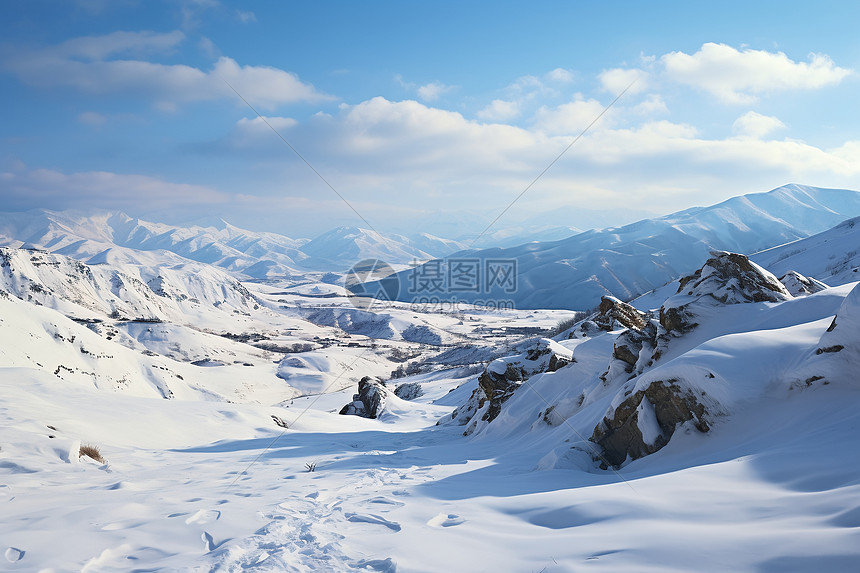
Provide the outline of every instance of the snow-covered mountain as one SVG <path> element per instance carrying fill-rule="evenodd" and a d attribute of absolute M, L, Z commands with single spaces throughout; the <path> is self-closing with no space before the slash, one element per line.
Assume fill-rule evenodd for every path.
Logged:
<path fill-rule="evenodd" d="M 757 263 L 766 267 L 779 276 L 791 270 L 796 270 L 807 276 L 818 279 L 832 286 L 860 280 L 860 218 L 856 217 L 845 221 L 833 228 L 813 236 L 760 252 L 752 257 Z"/>
<path fill-rule="evenodd" d="M 441 269 L 426 266 L 399 273 L 400 300 L 412 300 L 430 297 L 471 301 L 511 300 L 518 308 L 559 308 L 578 309 L 593 308 L 605 294 L 628 300 L 677 278 L 705 258 L 712 249 L 751 253 L 807 237 L 860 214 L 860 193 L 851 190 L 825 189 L 791 184 L 768 192 L 735 197 L 714 206 L 693 208 L 659 218 L 643 220 L 623 227 L 592 230 L 558 241 L 456 253 Z M 447 279 L 456 279 L 456 261 L 476 259 L 482 262 L 478 279 L 462 289 L 456 284 L 446 284 Z M 517 284 L 493 284 L 493 276 L 485 266 L 488 260 L 516 262 Z M 431 275 L 440 277 L 435 283 L 420 280 Z"/>
<path fill-rule="evenodd" d="M 401 235 L 383 235 L 375 231 L 356 227 L 338 227 L 327 232 L 310 241 L 301 247 L 301 251 L 309 257 L 304 264 L 328 270 L 346 270 L 356 263 L 366 259 L 379 259 L 391 264 L 406 264 L 445 256 L 464 248 L 463 244 L 424 233 L 409 237 Z"/>
<path fill-rule="evenodd" d="M 33 247 L 72 257 L 88 263 L 177 264 L 190 260 L 214 265 L 252 279 L 266 279 L 299 276 L 308 271 L 346 271 L 359 260 L 377 257 L 392 264 L 403 264 L 445 256 L 465 247 L 462 243 L 419 232 L 411 236 L 380 234 L 373 231 L 351 227 L 336 228 L 314 239 L 294 239 L 274 233 L 250 231 L 238 228 L 220 219 L 187 226 L 175 226 L 145 221 L 115 212 L 82 213 L 34 210 L 21 213 L 0 213 L 0 245 L 15 247 Z"/>
<path fill-rule="evenodd" d="M 659 301 L 635 307 L 605 296 L 595 314 L 549 337 L 548 328 L 571 312 L 466 310 L 436 312 L 397 303 L 379 313 L 351 308 L 343 288 L 324 284 L 241 284 L 220 268 L 176 257 L 177 265 L 139 265 L 108 254 L 91 266 L 56 253 L 0 248 L 0 508 L 0 556 L 8 570 L 432 571 L 762 571 L 852 571 L 860 557 L 856 535 L 860 520 L 860 437 L 856 373 L 860 360 L 860 287 L 856 282 L 828 288 L 792 271 L 780 278 L 738 253 L 713 252 L 689 267 Z M 814 257 L 848 261 L 857 244 L 848 239 L 819 241 Z M 374 402 L 373 416 L 364 418 L 355 398 Z M 129 256 L 164 257 L 163 251 L 129 251 Z M 534 339 L 516 332 L 540 332 Z"/>

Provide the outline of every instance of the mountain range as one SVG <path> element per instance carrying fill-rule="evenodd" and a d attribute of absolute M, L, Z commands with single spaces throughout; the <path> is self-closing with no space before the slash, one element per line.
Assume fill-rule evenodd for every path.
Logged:
<path fill-rule="evenodd" d="M 860 215 L 860 193 L 850 190 L 820 188 L 791 184 L 767 192 L 739 196 L 709 207 L 696 207 L 654 219 L 646 219 L 626 226 L 587 231 L 558 241 L 530 243 L 513 247 L 461 251 L 444 260 L 399 273 L 399 300 L 410 301 L 432 298 L 487 302 L 509 301 L 519 308 L 587 309 L 597 305 L 602 296 L 610 295 L 629 300 L 675 279 L 707 257 L 712 250 L 753 253 L 795 241 L 826 230 L 849 218 Z M 509 261 L 516 265 L 516 286 L 491 284 L 493 277 L 486 272 L 482 284 L 469 283 L 471 290 L 445 281 L 455 278 L 457 263 L 478 260 L 484 272 L 488 261 Z M 431 284 L 415 280 L 430 275 L 439 277 L 434 290 L 416 288 L 416 284 Z"/>

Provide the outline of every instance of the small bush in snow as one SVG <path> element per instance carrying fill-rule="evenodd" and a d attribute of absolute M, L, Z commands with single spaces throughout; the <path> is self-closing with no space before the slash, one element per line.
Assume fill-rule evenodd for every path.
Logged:
<path fill-rule="evenodd" d="M 88 457 L 102 464 L 106 463 L 106 461 L 101 454 L 99 448 L 94 445 L 81 445 L 79 449 L 79 457 Z"/>

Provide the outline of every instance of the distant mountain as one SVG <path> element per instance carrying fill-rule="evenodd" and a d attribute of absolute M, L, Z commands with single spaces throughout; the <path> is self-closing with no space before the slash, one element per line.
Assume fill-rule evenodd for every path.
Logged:
<path fill-rule="evenodd" d="M 554 308 L 583 309 L 595 307 L 604 294 L 627 300 L 679 277 L 707 257 L 711 250 L 752 253 L 810 236 L 860 214 L 860 193 L 851 190 L 825 189 L 792 184 L 764 193 L 739 196 L 710 207 L 697 207 L 654 219 L 647 219 L 621 227 L 588 231 L 559 241 L 531 243 L 515 247 L 474 250 L 457 253 L 441 266 L 435 263 L 400 273 L 400 301 L 434 299 L 487 302 L 510 301 L 518 308 Z M 516 284 L 500 281 L 499 265 L 516 266 Z"/>
<path fill-rule="evenodd" d="M 757 253 L 751 259 L 770 270 L 779 277 L 792 270 L 822 281 L 831 286 L 835 286 L 860 280 L 860 216 L 845 221 L 833 228 L 810 237 L 786 244 Z"/>
<path fill-rule="evenodd" d="M 70 211 L 33 210 L 19 213 L 0 213 L 0 246 L 31 247 L 72 257 L 91 264 L 99 263 L 157 265 L 180 264 L 188 260 L 209 264 L 255 279 L 296 276 L 308 271 L 345 271 L 354 263 L 367 258 L 379 258 L 394 264 L 402 264 L 444 256 L 465 247 L 461 243 L 421 233 L 410 237 L 399 235 L 382 235 L 372 231 L 350 227 L 337 228 L 314 239 L 294 239 L 274 233 L 250 231 L 238 228 L 220 219 L 184 227 L 146 221 L 116 212 L 100 212 L 82 213 Z"/>
<path fill-rule="evenodd" d="M 351 265 L 364 259 L 379 259 L 391 264 L 407 264 L 414 261 L 424 261 L 448 255 L 464 248 L 464 244 L 426 234 L 420 234 L 409 237 L 401 235 L 383 235 L 375 231 L 354 227 L 339 227 L 323 234 L 302 246 L 301 251 L 308 257 L 304 264 L 312 264 L 316 268 L 331 270 L 347 270 Z"/>

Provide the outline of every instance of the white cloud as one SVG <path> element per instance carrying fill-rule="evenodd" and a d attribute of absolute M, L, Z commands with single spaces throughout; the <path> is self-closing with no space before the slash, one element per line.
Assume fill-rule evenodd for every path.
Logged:
<path fill-rule="evenodd" d="M 299 79 L 296 75 L 277 68 L 262 66 L 242 66 L 229 57 L 219 57 L 212 70 L 206 71 L 182 64 L 164 64 L 138 59 L 107 59 L 118 55 L 168 52 L 186 37 L 180 31 L 167 34 L 118 32 L 105 36 L 72 39 L 55 47 L 6 57 L 2 64 L 5 69 L 14 73 L 24 82 L 41 87 L 67 87 L 94 94 L 117 94 L 151 99 L 162 109 L 175 109 L 179 103 L 226 98 L 237 99 L 224 82 L 228 82 L 252 104 L 271 109 L 279 105 L 300 102 L 316 102 L 332 99 Z"/>
<path fill-rule="evenodd" d="M 663 98 L 658 94 L 650 94 L 641 102 L 629 108 L 634 114 L 642 116 L 649 116 L 668 113 L 668 108 Z"/>
<path fill-rule="evenodd" d="M 604 111 L 605 105 L 594 99 L 575 101 L 563 104 L 553 108 L 541 107 L 536 113 L 533 119 L 535 128 L 541 132 L 554 135 L 577 135 L 597 118 Z M 608 119 L 605 115 L 601 120 L 605 126 Z"/>
<path fill-rule="evenodd" d="M 514 119 L 520 115 L 520 106 L 518 102 L 497 99 L 492 101 L 489 105 L 477 112 L 477 117 L 484 120 L 491 121 L 506 121 Z"/>
<path fill-rule="evenodd" d="M 69 174 L 54 170 L 38 169 L 21 173 L 5 173 L 0 184 L 0 195 L 4 196 L 4 205 L 6 209 L 48 208 L 55 209 L 84 208 L 125 209 L 138 211 L 142 209 L 162 209 L 223 204 L 229 197 L 225 194 L 206 186 L 170 182 L 144 175 L 131 175 L 100 171 L 81 172 Z"/>
<path fill-rule="evenodd" d="M 321 115 L 299 123 L 282 117 L 289 141 L 352 202 L 363 204 L 362 214 L 377 225 L 375 215 L 396 208 L 430 211 L 444 204 L 456 204 L 458 208 L 497 212 L 549 164 L 580 130 L 603 110 L 597 100 L 582 100 L 543 110 L 539 120 L 531 129 L 469 120 L 460 114 L 428 106 L 416 101 L 390 101 L 380 97 L 354 105 L 343 105 L 335 115 Z M 766 141 L 749 137 L 705 138 L 694 125 L 667 121 L 647 121 L 639 125 L 616 125 L 628 115 L 620 112 L 590 131 L 549 170 L 529 193 L 527 204 L 556 205 L 574 200 L 581 208 L 610 209 L 622 197 L 627 208 L 664 213 L 689 206 L 692 195 L 700 205 L 717 202 L 740 192 L 764 191 L 790 180 L 848 188 L 860 178 L 859 145 L 829 151 L 798 141 Z M 244 120 L 245 131 L 235 130 L 232 152 L 247 154 L 281 181 L 290 180 L 295 193 L 319 194 L 324 187 L 299 161 L 284 162 L 284 149 L 254 120 Z"/>
<path fill-rule="evenodd" d="M 712 94 L 725 103 L 734 104 L 747 104 L 755 102 L 759 95 L 789 90 L 814 89 L 840 83 L 852 71 L 836 66 L 828 56 L 820 54 L 811 54 L 807 62 L 795 62 L 783 53 L 749 49 L 738 50 L 725 44 L 705 43 L 699 51 L 692 55 L 681 52 L 671 52 L 661 57 L 665 75 L 670 80 L 697 88 Z"/>
<path fill-rule="evenodd" d="M 628 94 L 634 94 L 644 91 L 648 86 L 648 73 L 640 69 L 628 69 L 617 68 L 602 71 L 598 76 L 604 90 L 616 96 L 629 87 Z"/>
<path fill-rule="evenodd" d="M 762 115 L 753 111 L 749 111 L 739 117 L 733 124 L 732 129 L 736 134 L 746 136 L 757 138 L 762 138 L 775 131 L 786 127 L 784 123 L 775 117 Z"/>
<path fill-rule="evenodd" d="M 574 76 L 572 72 L 568 70 L 561 68 L 557 68 L 547 73 L 545 77 L 550 81 L 558 83 L 570 83 L 574 81 Z"/>
<path fill-rule="evenodd" d="M 417 89 L 418 96 L 423 100 L 429 102 L 433 102 L 439 99 L 442 95 L 451 91 L 454 87 L 437 82 L 431 82 L 431 83 L 421 86 Z"/>

